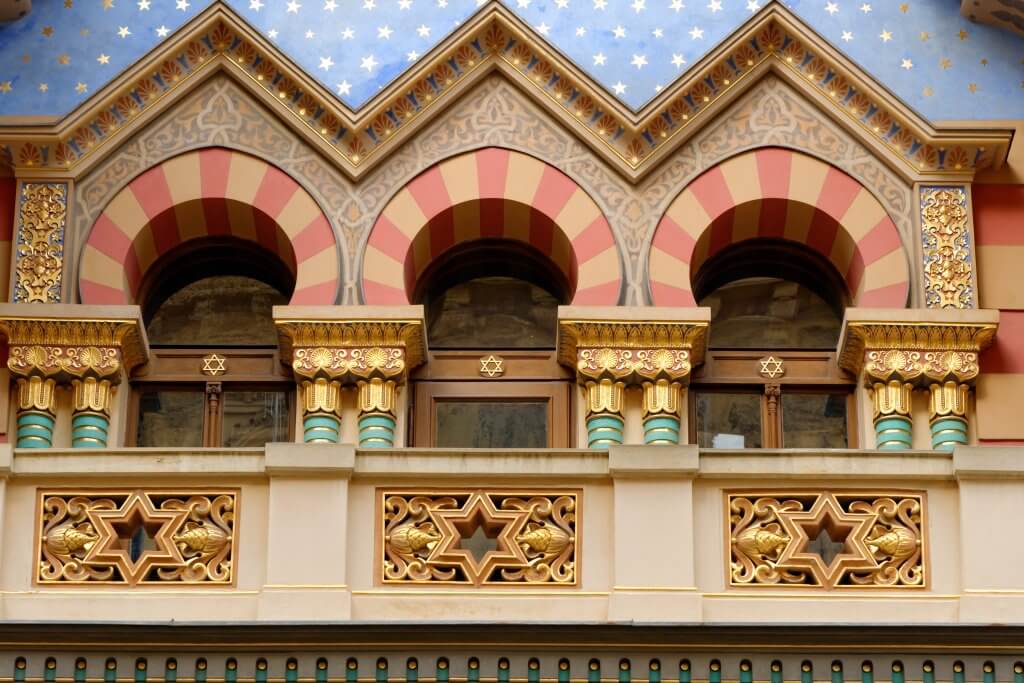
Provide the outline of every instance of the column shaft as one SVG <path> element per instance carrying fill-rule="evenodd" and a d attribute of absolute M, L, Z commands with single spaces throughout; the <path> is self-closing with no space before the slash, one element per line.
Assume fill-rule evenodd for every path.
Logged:
<path fill-rule="evenodd" d="M 913 447 L 911 411 L 913 384 L 894 379 L 886 383 L 876 382 L 872 384 L 874 407 L 874 423 L 876 434 L 876 448 L 884 450 L 907 450 Z"/>
<path fill-rule="evenodd" d="M 589 381 L 585 383 L 584 388 L 587 404 L 587 412 L 588 448 L 607 448 L 613 445 L 623 443 L 624 420 L 622 413 L 625 383 L 608 379 L 602 379 L 598 381 Z"/>
<path fill-rule="evenodd" d="M 394 446 L 396 422 L 395 410 L 398 388 L 396 381 L 373 378 L 369 380 L 358 382 L 359 400 L 359 443 L 361 448 L 390 448 Z"/>
<path fill-rule="evenodd" d="M 301 381 L 301 394 L 303 410 L 304 443 L 338 443 L 340 434 L 340 408 L 341 382 L 320 378 Z"/>
<path fill-rule="evenodd" d="M 113 387 L 110 380 L 88 377 L 72 381 L 73 394 L 72 443 L 73 448 L 103 448 L 107 447 L 110 419 L 110 409 Z"/>
<path fill-rule="evenodd" d="M 967 408 L 969 389 L 968 385 L 952 381 L 930 384 L 930 422 L 932 447 L 936 450 L 952 451 L 957 445 L 968 444 L 967 427 Z"/>
<path fill-rule="evenodd" d="M 682 384 L 666 379 L 660 379 L 653 382 L 642 383 L 643 395 L 643 406 L 644 442 L 648 445 L 677 445 L 680 440 L 680 407 L 683 403 L 684 392 Z"/>
<path fill-rule="evenodd" d="M 22 448 L 52 448 L 55 419 L 54 404 L 56 383 L 54 379 L 33 375 L 28 377 L 17 378 L 18 402 L 17 429 L 17 447 Z"/>

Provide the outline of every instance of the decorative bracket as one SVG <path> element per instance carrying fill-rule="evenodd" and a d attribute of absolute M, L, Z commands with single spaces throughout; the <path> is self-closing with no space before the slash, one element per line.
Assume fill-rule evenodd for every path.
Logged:
<path fill-rule="evenodd" d="M 912 447 L 912 392 L 916 387 L 931 392 L 930 412 L 933 448 L 947 450 L 967 442 L 967 397 L 970 387 L 979 375 L 978 354 L 992 344 L 998 325 L 998 312 L 987 310 L 928 310 L 862 309 L 847 309 L 838 351 L 840 367 L 858 376 L 863 372 L 866 386 L 873 390 L 874 416 L 878 449 L 907 449 Z"/>
<path fill-rule="evenodd" d="M 406 381 L 409 370 L 425 362 L 426 348 L 422 306 L 378 307 L 322 307 L 280 306 L 273 309 L 278 331 L 282 362 L 290 366 L 300 387 L 304 413 L 305 442 L 338 442 L 340 426 L 340 392 L 343 385 L 358 387 L 360 412 L 359 425 L 361 447 L 390 447 L 394 445 L 395 403 L 399 387 Z"/>
<path fill-rule="evenodd" d="M 587 422 L 590 447 L 604 448 L 622 443 L 624 424 L 622 408 L 625 386 L 642 386 L 645 435 L 646 444 L 675 444 L 679 442 L 680 419 L 679 414 L 683 388 L 688 384 L 691 368 L 703 362 L 710 312 L 708 308 L 658 310 L 658 318 L 651 316 L 652 309 L 641 307 L 559 307 L 558 359 L 561 364 L 574 368 L 587 400 Z"/>

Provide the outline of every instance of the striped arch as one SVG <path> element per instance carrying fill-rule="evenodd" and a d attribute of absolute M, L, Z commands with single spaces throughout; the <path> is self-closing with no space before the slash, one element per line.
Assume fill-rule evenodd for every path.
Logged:
<path fill-rule="evenodd" d="M 672 202 L 656 229 L 649 257 L 649 276 L 653 304 L 665 306 L 694 306 L 691 278 L 706 260 L 731 244 L 758 237 L 789 239 L 811 248 L 829 260 L 845 279 L 853 305 L 905 308 L 910 288 L 908 265 L 896 226 L 874 196 L 853 178 L 834 167 L 809 156 L 780 148 L 765 148 L 738 155 L 704 172 Z"/>
<path fill-rule="evenodd" d="M 110 202 L 91 228 L 82 256 L 79 280 L 81 301 L 88 304 L 136 304 L 143 275 L 159 257 L 185 242 L 206 237 L 235 237 L 254 242 L 278 255 L 293 271 L 296 283 L 291 304 L 333 304 L 340 280 L 340 262 L 331 225 L 313 198 L 283 171 L 252 156 L 222 148 L 208 148 L 177 156 L 147 170 L 122 189 Z"/>
<path fill-rule="evenodd" d="M 597 205 L 582 188 L 562 172 L 530 156 L 502 148 L 488 148 L 445 160 L 415 178 L 387 204 L 370 234 L 363 261 L 363 295 L 367 304 L 408 304 L 417 279 L 432 261 L 457 244 L 483 238 L 505 238 L 529 244 L 550 258 L 561 269 L 574 289 L 573 304 L 617 304 L 622 276 L 618 254 L 610 226 Z"/>

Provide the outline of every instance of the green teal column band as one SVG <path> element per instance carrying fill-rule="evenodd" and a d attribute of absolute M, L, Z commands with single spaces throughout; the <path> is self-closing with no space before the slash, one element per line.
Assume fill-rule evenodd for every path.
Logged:
<path fill-rule="evenodd" d="M 782 665 L 781 661 L 775 660 L 770 664 L 770 683 L 783 683 L 784 679 Z"/>
<path fill-rule="evenodd" d="M 588 448 L 608 448 L 612 445 L 618 445 L 623 443 L 624 420 L 621 416 L 610 414 L 598 414 L 587 418 L 588 442 Z"/>
<path fill-rule="evenodd" d="M 680 429 L 680 420 L 678 416 L 664 415 L 651 415 L 644 419 L 644 439 L 646 445 L 675 445 L 679 443 Z"/>
<path fill-rule="evenodd" d="M 394 446 L 396 419 L 391 415 L 383 413 L 367 413 L 360 416 L 358 421 L 359 433 L 359 443 L 361 448 L 390 448 Z"/>
<path fill-rule="evenodd" d="M 303 422 L 305 443 L 338 443 L 340 432 L 340 419 L 332 413 L 311 413 L 304 416 Z"/>
<path fill-rule="evenodd" d="M 80 412 L 73 415 L 72 422 L 72 448 L 105 448 L 108 442 L 109 418 L 101 413 Z"/>
<path fill-rule="evenodd" d="M 51 413 L 34 410 L 23 410 L 18 413 L 17 420 L 17 447 L 22 448 L 48 448 L 52 446 L 55 418 Z"/>
<path fill-rule="evenodd" d="M 951 451 L 958 445 L 964 445 L 968 444 L 967 427 L 967 421 L 959 417 L 952 416 L 936 419 L 931 422 L 931 438 L 932 448 L 936 450 Z"/>
<path fill-rule="evenodd" d="M 876 434 L 876 447 L 881 450 L 904 450 L 912 448 L 912 423 L 909 417 L 898 415 L 889 415 L 876 418 L 874 423 Z"/>

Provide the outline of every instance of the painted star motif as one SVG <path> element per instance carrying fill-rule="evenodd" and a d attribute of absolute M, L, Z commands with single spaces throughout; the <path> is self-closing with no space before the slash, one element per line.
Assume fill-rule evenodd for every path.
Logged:
<path fill-rule="evenodd" d="M 778 518 L 792 541 L 785 546 L 779 557 L 778 564 L 782 566 L 796 566 L 806 568 L 817 574 L 825 585 L 833 585 L 849 571 L 869 570 L 877 568 L 878 564 L 866 542 L 877 519 L 877 514 L 865 512 L 845 512 L 832 493 L 822 493 L 808 511 L 790 512 Z M 827 565 L 821 555 L 807 546 L 819 537 L 823 530 L 835 544 L 843 545 Z"/>
<path fill-rule="evenodd" d="M 606 62 L 606 57 L 601 51 L 593 56 L 593 61 L 595 66 L 603 66 Z"/>
<path fill-rule="evenodd" d="M 852 32 L 848 31 L 843 31 L 841 37 L 844 42 L 850 42 L 854 37 Z"/>
<path fill-rule="evenodd" d="M 389 40 L 393 31 L 388 25 L 381 26 L 383 27 L 378 27 L 377 32 L 378 39 Z"/>
<path fill-rule="evenodd" d="M 378 63 L 373 54 L 362 58 L 361 61 L 360 68 L 364 69 L 368 72 L 372 72 L 374 68 L 378 65 Z"/>
<path fill-rule="evenodd" d="M 420 58 L 420 54 L 414 50 L 407 53 L 406 57 L 408 62 L 413 62 Z"/>
<path fill-rule="evenodd" d="M 326 57 L 322 57 L 318 60 L 320 61 L 319 68 L 326 71 L 330 70 L 334 63 L 330 56 Z"/>
<path fill-rule="evenodd" d="M 327 0 L 323 6 L 324 11 L 328 11 L 333 13 L 338 6 L 336 0 Z"/>
<path fill-rule="evenodd" d="M 860 9 L 864 14 L 868 14 L 872 11 L 872 7 L 870 4 L 866 3 L 860 7 Z"/>
<path fill-rule="evenodd" d="M 647 64 L 647 60 L 645 55 L 640 55 L 634 54 L 631 61 L 631 65 L 635 66 L 638 70 Z"/>
<path fill-rule="evenodd" d="M 760 8 L 758 0 L 748 0 L 746 6 L 748 10 L 752 13 L 757 12 Z"/>
<path fill-rule="evenodd" d="M 529 518 L 529 510 L 498 510 L 488 495 L 475 491 L 459 510 L 434 509 L 431 513 L 443 538 L 435 546 L 425 561 L 429 564 L 454 564 L 462 567 L 468 578 L 475 584 L 483 583 L 500 567 L 518 567 L 528 563 L 525 553 L 516 541 L 516 537 L 525 526 Z M 463 541 L 479 536 L 481 528 L 486 538 L 494 540 L 493 549 L 488 549 L 478 557 L 471 549 L 463 547 Z"/>
<path fill-rule="evenodd" d="M 417 29 L 417 34 L 421 37 L 426 38 L 430 36 L 431 28 L 425 24 L 421 24 Z"/>
<path fill-rule="evenodd" d="M 585 36 L 586 32 L 586 28 L 582 26 L 576 27 L 575 34 L 577 37 L 581 37 Z"/>
<path fill-rule="evenodd" d="M 618 25 L 613 30 L 613 34 L 616 39 L 620 39 L 625 37 L 626 33 L 626 29 L 620 25 Z"/>
<path fill-rule="evenodd" d="M 671 62 L 677 69 L 681 67 L 686 64 L 686 59 L 680 54 L 673 54 Z"/>
<path fill-rule="evenodd" d="M 631 3 L 631 8 L 638 14 L 646 9 L 646 0 L 634 0 L 632 4 Z"/>
<path fill-rule="evenodd" d="M 336 84 L 336 88 L 339 95 L 348 95 L 351 90 L 351 84 L 346 81 L 342 81 L 341 83 Z"/>
<path fill-rule="evenodd" d="M 685 4 L 680 0 L 672 0 L 669 6 L 669 8 L 677 13 L 685 8 Z"/>
<path fill-rule="evenodd" d="M 119 36 L 123 39 L 131 35 L 131 32 L 127 26 L 120 26 L 117 32 Z"/>
<path fill-rule="evenodd" d="M 887 30 L 882 29 L 884 30 L 879 34 L 879 38 L 886 43 L 892 40 L 892 32 Z"/>
<path fill-rule="evenodd" d="M 44 26 L 41 32 L 43 36 L 48 38 L 52 36 L 54 32 L 53 26 Z"/>
<path fill-rule="evenodd" d="M 290 0 L 287 4 L 286 12 L 289 13 L 298 14 L 299 10 L 301 9 L 302 5 L 294 0 Z"/>
<path fill-rule="evenodd" d="M 624 94 L 627 88 L 627 85 L 622 83 L 621 81 L 617 81 L 612 87 L 616 95 L 620 95 Z"/>
<path fill-rule="evenodd" d="M 187 11 L 191 4 L 186 0 L 176 0 L 176 9 L 182 11 Z"/>
<path fill-rule="evenodd" d="M 688 32 L 692 40 L 703 39 L 704 30 L 698 27 L 694 27 Z"/>
<path fill-rule="evenodd" d="M 825 7 L 825 11 L 829 13 L 829 14 L 833 16 L 840 11 L 837 3 L 833 2 L 828 2 Z"/>
<path fill-rule="evenodd" d="M 410 10 L 412 6 L 412 0 L 399 0 L 398 5 L 400 10 Z"/>
<path fill-rule="evenodd" d="M 771 355 L 759 360 L 760 366 L 759 373 L 763 376 L 774 379 L 774 378 L 781 377 L 785 374 L 785 369 L 783 361 Z"/>
<path fill-rule="evenodd" d="M 549 35 L 550 27 L 545 23 L 543 22 L 535 27 L 538 32 L 545 36 Z"/>
<path fill-rule="evenodd" d="M 721 0 L 711 0 L 707 6 L 707 7 L 712 13 L 716 13 L 722 10 L 722 4 Z"/>
<path fill-rule="evenodd" d="M 556 0 L 556 5 L 557 9 L 567 9 L 569 6 L 569 0 Z"/>
<path fill-rule="evenodd" d="M 114 1 L 112 0 L 102 0 L 102 4 L 104 11 L 115 8 L 114 7 Z"/>
<path fill-rule="evenodd" d="M 273 40 L 277 38 L 279 32 L 275 29 L 270 29 L 267 34 L 269 38 Z"/>
<path fill-rule="evenodd" d="M 342 40 L 350 40 L 354 38 L 355 32 L 351 27 L 347 26 L 346 28 L 342 30 L 341 34 Z"/>
<path fill-rule="evenodd" d="M 101 538 L 89 550 L 83 559 L 86 564 L 104 563 L 116 565 L 129 583 L 137 583 L 156 567 L 180 566 L 185 562 L 172 537 L 174 533 L 187 519 L 188 510 L 157 510 L 146 494 L 134 491 L 119 509 L 111 510 L 88 509 L 87 514 Z M 144 549 L 136 559 L 132 559 L 129 549 L 131 535 L 140 528 L 152 538 L 156 547 Z"/>
<path fill-rule="evenodd" d="M 0 84 L 0 93 L 6 94 L 11 92 L 13 89 L 11 81 L 2 81 Z"/>
<path fill-rule="evenodd" d="M 38 88 L 41 93 L 45 93 L 48 92 L 49 87 L 47 83 L 44 82 L 39 84 Z"/>
<path fill-rule="evenodd" d="M 593 5 L 594 9 L 603 11 L 607 5 L 607 0 L 593 0 Z"/>
<path fill-rule="evenodd" d="M 151 3 L 150 0 L 139 0 L 137 4 L 140 11 L 146 11 L 150 10 Z"/>
<path fill-rule="evenodd" d="M 259 12 L 263 8 L 264 4 L 261 0 L 250 0 L 249 9 Z"/>
<path fill-rule="evenodd" d="M 167 36 L 169 34 L 169 30 L 166 26 L 162 25 L 155 30 L 157 36 L 162 38 Z"/>
<path fill-rule="evenodd" d="M 101 53 L 96 60 L 100 65 L 105 65 L 109 64 L 110 59 L 109 55 L 103 54 Z"/>
<path fill-rule="evenodd" d="M 663 29 L 659 28 L 656 28 L 652 30 L 652 36 L 659 39 L 663 37 Z"/>
<path fill-rule="evenodd" d="M 305 38 L 308 40 L 312 40 L 315 36 L 315 32 L 311 30 L 307 30 L 305 33 Z"/>
<path fill-rule="evenodd" d="M 911 59 L 901 59 L 901 68 L 906 69 L 904 70 L 909 70 L 913 68 L 913 63 Z"/>
<path fill-rule="evenodd" d="M 225 358 L 215 353 L 202 358 L 201 365 L 201 373 L 211 376 L 216 376 L 226 372 Z"/>

